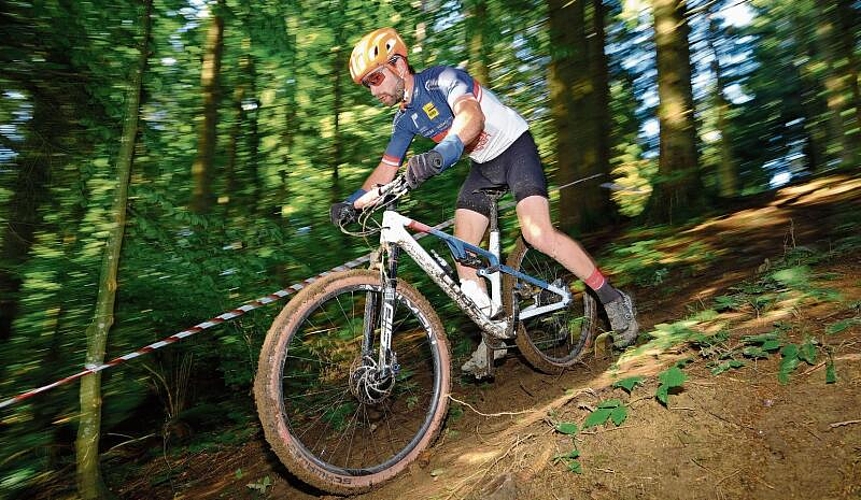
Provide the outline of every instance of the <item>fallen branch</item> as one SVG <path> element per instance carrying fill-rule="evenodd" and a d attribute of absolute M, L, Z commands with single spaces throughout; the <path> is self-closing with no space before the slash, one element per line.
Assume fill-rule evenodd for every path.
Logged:
<path fill-rule="evenodd" d="M 838 422 L 830 424 L 830 428 L 835 428 L 843 426 L 858 424 L 861 424 L 861 420 L 847 420 L 849 421 Z"/>
<path fill-rule="evenodd" d="M 467 407 L 477 414 L 486 417 L 513 416 L 525 414 L 530 414 L 535 412 L 538 410 L 527 410 L 516 412 L 502 412 L 490 414 L 483 413 L 479 411 L 469 403 L 460 400 L 450 395 L 449 394 L 448 398 L 455 402 L 463 405 Z"/>

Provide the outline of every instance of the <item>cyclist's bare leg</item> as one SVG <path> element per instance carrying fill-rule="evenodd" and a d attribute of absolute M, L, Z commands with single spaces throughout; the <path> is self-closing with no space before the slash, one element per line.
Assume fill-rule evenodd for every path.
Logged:
<path fill-rule="evenodd" d="M 516 209 L 521 227 L 521 232 L 524 238 L 532 247 L 556 260 L 580 279 L 584 281 L 588 279 L 597 268 L 592 258 L 575 240 L 553 227 L 550 217 L 549 201 L 541 196 L 531 196 L 522 200 L 517 204 Z"/>
<path fill-rule="evenodd" d="M 591 256 L 573 239 L 553 227 L 550 220 L 549 201 L 542 196 L 530 196 L 518 202 L 516 208 L 523 236 L 532 247 L 554 259 L 574 274 L 596 292 L 607 314 L 614 333 L 614 345 L 620 349 L 635 343 L 639 328 L 636 318 L 636 310 L 630 296 L 611 286 L 597 268 Z"/>
<path fill-rule="evenodd" d="M 480 213 L 465 209 L 457 209 L 455 212 L 455 221 L 454 236 L 460 239 L 476 246 L 480 244 L 487 230 L 489 223 L 489 219 Z M 476 282 L 482 290 L 487 290 L 483 280 L 477 276 L 476 269 L 456 263 L 456 270 L 461 281 L 466 280 L 471 280 Z"/>
<path fill-rule="evenodd" d="M 477 246 L 481 243 L 489 224 L 489 219 L 480 213 L 465 209 L 456 209 L 455 214 L 455 224 L 454 235 L 466 242 Z M 461 366 L 461 370 L 466 374 L 472 375 L 480 379 L 489 375 L 488 366 L 488 348 L 482 340 L 475 351 L 467 361 Z M 474 281 L 479 287 L 487 293 L 485 281 L 477 276 L 476 269 L 456 263 L 456 269 L 461 282 L 468 280 Z M 495 350 L 493 354 L 493 359 L 499 359 L 505 356 L 507 350 Z"/>

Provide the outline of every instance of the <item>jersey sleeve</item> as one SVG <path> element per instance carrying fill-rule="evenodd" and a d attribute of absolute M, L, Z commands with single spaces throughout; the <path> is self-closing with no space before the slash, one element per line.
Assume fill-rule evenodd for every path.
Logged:
<path fill-rule="evenodd" d="M 438 76 L 437 80 L 438 88 L 444 95 L 451 109 L 454 110 L 457 103 L 465 99 L 480 100 L 480 86 L 469 74 L 462 70 L 450 67 L 445 67 Z"/>
<path fill-rule="evenodd" d="M 413 139 L 415 134 L 398 126 L 398 117 L 396 117 L 393 123 L 393 130 L 391 138 L 386 148 L 383 156 L 381 162 L 394 168 L 399 168 Z"/>

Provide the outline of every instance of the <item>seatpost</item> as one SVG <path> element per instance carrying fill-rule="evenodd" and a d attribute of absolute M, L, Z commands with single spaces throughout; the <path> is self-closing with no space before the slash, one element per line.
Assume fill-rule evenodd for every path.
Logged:
<path fill-rule="evenodd" d="M 498 220 L 498 205 L 499 195 L 487 194 L 491 202 L 490 207 L 490 214 L 488 244 L 488 250 L 501 259 L 500 234 Z M 497 271 L 488 276 L 491 286 L 490 294 L 491 300 L 496 302 L 497 305 L 501 305 L 501 273 Z"/>

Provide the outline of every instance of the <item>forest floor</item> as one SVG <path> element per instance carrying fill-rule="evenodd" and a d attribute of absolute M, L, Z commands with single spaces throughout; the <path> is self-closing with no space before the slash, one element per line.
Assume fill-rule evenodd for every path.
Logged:
<path fill-rule="evenodd" d="M 455 380 L 449 417 L 439 441 L 404 474 L 354 500 L 525 499 L 860 499 L 861 493 L 861 179 L 850 176 L 829 176 L 790 186 L 726 209 L 725 214 L 673 230 L 671 238 L 641 229 L 614 243 L 622 247 L 641 241 L 643 253 L 629 258 L 647 272 L 629 284 L 637 299 L 643 334 L 638 347 L 615 356 L 599 345 L 577 368 L 556 377 L 538 373 L 514 352 L 504 360 L 491 384 Z M 258 431 L 245 443 L 160 457 L 139 463 L 122 485 L 111 485 L 120 498 L 332 499 L 298 483 L 282 467 Z M 625 421 L 583 428 L 586 419 L 602 402 L 615 399 L 625 408 Z M 670 391 L 665 405 L 656 398 L 663 371 L 680 366 L 687 379 Z M 612 384 L 632 376 L 644 377 L 630 392 Z M 576 423 L 580 432 L 570 436 L 556 429 L 564 423 Z M 151 480 L 169 470 L 173 479 L 154 486 Z M 762 333 L 778 343 L 763 344 Z M 579 464 L 580 474 L 568 469 Z"/>

